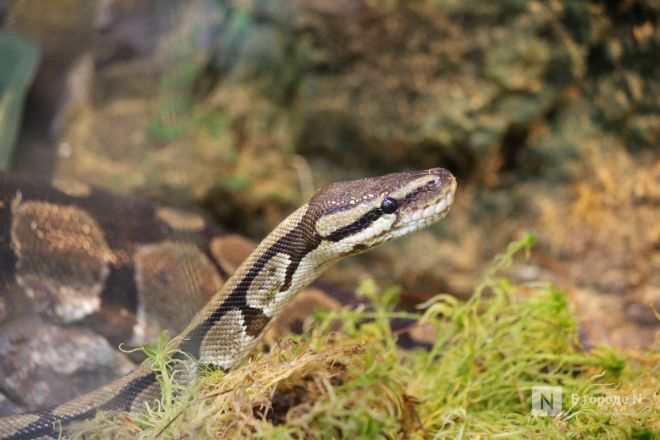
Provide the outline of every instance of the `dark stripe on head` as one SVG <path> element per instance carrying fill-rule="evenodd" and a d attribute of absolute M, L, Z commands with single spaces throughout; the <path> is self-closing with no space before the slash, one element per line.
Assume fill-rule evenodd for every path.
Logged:
<path fill-rule="evenodd" d="M 403 199 L 401 204 L 404 205 L 410 203 L 418 197 L 422 193 L 432 190 L 436 186 L 435 182 L 431 181 L 423 186 L 416 189 L 412 192 L 406 195 Z"/>
<path fill-rule="evenodd" d="M 352 235 L 365 229 L 371 225 L 375 221 L 380 218 L 383 214 L 380 208 L 375 208 L 365 214 L 356 221 L 339 229 L 327 236 L 322 238 L 335 242 L 337 242 L 348 236 Z"/>

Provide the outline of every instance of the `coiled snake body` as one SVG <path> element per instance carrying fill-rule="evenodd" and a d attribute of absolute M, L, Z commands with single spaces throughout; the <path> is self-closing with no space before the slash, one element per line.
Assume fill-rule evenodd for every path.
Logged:
<path fill-rule="evenodd" d="M 447 170 L 436 168 L 427 171 L 397 173 L 378 177 L 335 183 L 317 192 L 310 201 L 294 212 L 270 233 L 185 328 L 173 341 L 180 352 L 200 363 L 230 369 L 243 360 L 276 317 L 298 291 L 313 281 L 323 270 L 343 257 L 360 253 L 378 244 L 423 228 L 444 217 L 452 204 L 456 186 L 455 178 Z M 143 403 L 159 398 L 160 390 L 155 373 L 146 365 L 125 376 L 88 394 L 50 409 L 28 414 L 0 419 L 0 438 L 7 439 L 57 437 L 68 423 L 93 417 L 98 410 L 117 411 L 139 410 Z"/>

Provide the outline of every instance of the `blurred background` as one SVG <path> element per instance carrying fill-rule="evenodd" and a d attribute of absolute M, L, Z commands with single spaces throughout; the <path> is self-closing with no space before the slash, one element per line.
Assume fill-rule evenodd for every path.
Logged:
<path fill-rule="evenodd" d="M 231 1 L 211 0 L 0 0 L 0 163 L 6 168 L 42 179 L 65 176 L 196 212 L 257 241 L 317 188 L 334 180 L 440 166 L 450 169 L 460 180 L 454 211 L 438 226 L 339 264 L 324 279 L 351 290 L 365 277 L 402 284 L 404 298 L 417 302 L 441 291 L 467 298 L 487 263 L 512 240 L 531 230 L 539 241 L 529 262 L 515 266 L 509 275 L 519 280 L 548 280 L 567 289 L 582 323 L 585 344 L 604 343 L 635 350 L 651 345 L 659 325 L 653 311 L 660 309 L 660 99 L 658 2 L 635 0 L 612 1 L 344 0 Z"/>

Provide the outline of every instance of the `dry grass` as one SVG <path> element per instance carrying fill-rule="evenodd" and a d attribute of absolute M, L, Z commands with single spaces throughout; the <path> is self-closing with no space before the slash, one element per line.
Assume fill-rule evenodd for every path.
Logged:
<path fill-rule="evenodd" d="M 315 313 L 303 335 L 290 338 L 268 351 L 260 352 L 239 368 L 228 373 L 208 372 L 176 399 L 164 399 L 144 414 L 122 414 L 111 419 L 102 416 L 85 435 L 94 438 L 379 438 L 597 438 L 656 438 L 660 430 L 658 351 L 628 355 L 602 346 L 587 353 L 580 348 L 575 318 L 564 292 L 544 283 L 516 285 L 497 275 L 520 250 L 529 250 L 533 240 L 529 237 L 510 245 L 505 254 L 498 256 L 470 300 L 462 303 L 448 295 L 437 295 L 417 313 L 396 312 L 397 288 L 380 289 L 372 282 L 363 284 L 359 292 L 370 300 L 373 308 Z M 435 329 L 435 339 L 430 349 L 405 350 L 399 347 L 389 322 L 394 316 L 414 319 Z M 531 388 L 537 384 L 563 387 L 563 412 L 555 417 L 534 416 L 531 412 Z M 341 322 L 341 332 L 332 331 Z"/>

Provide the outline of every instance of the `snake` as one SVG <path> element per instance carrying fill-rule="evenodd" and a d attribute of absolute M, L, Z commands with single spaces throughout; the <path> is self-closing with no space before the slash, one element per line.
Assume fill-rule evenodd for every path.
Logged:
<path fill-rule="evenodd" d="M 194 361 L 195 365 L 230 370 L 244 360 L 296 294 L 311 283 L 326 269 L 344 257 L 359 254 L 377 245 L 430 226 L 446 216 L 453 204 L 457 183 L 452 173 L 442 167 L 427 170 L 403 172 L 333 183 L 321 189 L 271 231 L 171 342 L 176 352 L 175 357 Z M 58 438 L 70 423 L 95 417 L 98 411 L 139 411 L 144 409 L 145 403 L 160 399 L 161 391 L 157 375 L 146 362 L 133 371 L 108 384 L 77 398 L 53 407 L 25 414 L 0 418 L 0 439 Z M 66 308 L 58 311 L 65 316 L 75 315 L 78 311 Z M 19 192 L 12 203 L 19 206 L 21 196 Z M 112 261 L 113 255 L 106 255 L 106 259 Z M 81 243 L 89 247 L 93 243 Z"/>

